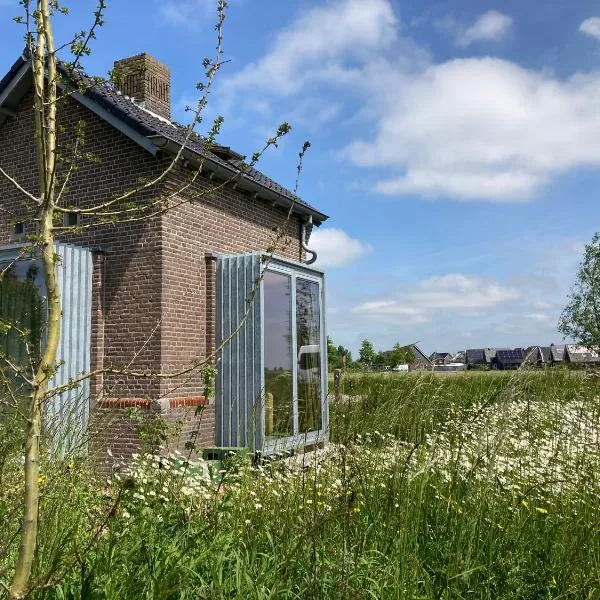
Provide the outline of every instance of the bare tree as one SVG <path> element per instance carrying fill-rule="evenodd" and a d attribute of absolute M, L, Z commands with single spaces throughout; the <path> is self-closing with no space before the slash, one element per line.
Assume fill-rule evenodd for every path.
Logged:
<path fill-rule="evenodd" d="M 197 85 L 200 95 L 185 133 L 185 138 L 159 175 L 91 206 L 77 207 L 77 212 L 91 218 L 86 224 L 73 227 L 63 225 L 63 215 L 74 210 L 68 199 L 69 180 L 82 162 L 94 159 L 86 152 L 84 123 L 78 128 L 75 142 L 68 155 L 60 152 L 58 146 L 59 124 L 58 115 L 71 94 L 84 91 L 103 82 L 84 76 L 79 70 L 81 59 L 90 53 L 90 46 L 104 22 L 105 0 L 98 0 L 91 26 L 65 43 L 56 45 L 52 24 L 57 14 L 68 12 L 55 0 L 20 0 L 24 14 L 15 20 L 25 27 L 26 53 L 32 71 L 35 133 L 34 138 L 37 173 L 37 189 L 31 190 L 0 166 L 0 175 L 16 189 L 29 209 L 34 213 L 38 229 L 24 253 L 35 249 L 40 255 L 47 300 L 44 342 L 39 353 L 27 345 L 29 359 L 25 365 L 13 364 L 7 352 L 0 357 L 19 375 L 26 389 L 17 395 L 6 380 L 8 403 L 21 412 L 25 422 L 23 497 L 23 515 L 16 566 L 10 584 L 3 583 L 11 600 L 23 598 L 31 592 L 31 578 L 38 533 L 40 493 L 40 460 L 43 410 L 67 387 L 76 387 L 84 380 L 103 372 L 135 377 L 175 378 L 190 374 L 212 360 L 216 352 L 193 361 L 187 368 L 171 373 L 160 373 L 120 366 L 83 374 L 66 385 L 52 388 L 51 381 L 57 369 L 57 350 L 61 333 L 61 301 L 57 267 L 59 258 L 55 250 L 56 239 L 66 233 L 109 224 L 135 222 L 149 219 L 214 192 L 239 179 L 256 164 L 267 149 L 278 144 L 291 128 L 284 122 L 277 131 L 247 163 L 240 163 L 235 173 L 225 181 L 217 182 L 204 189 L 182 196 L 182 192 L 190 189 L 202 171 L 206 155 L 202 155 L 190 178 L 177 189 L 166 192 L 141 204 L 130 201 L 145 190 L 152 190 L 167 177 L 184 156 L 188 143 L 196 138 L 195 128 L 201 121 L 216 76 L 222 64 L 223 25 L 227 2 L 217 0 L 216 49 L 214 58 L 204 60 L 204 80 Z M 204 148 L 210 148 L 219 134 L 223 118 L 217 117 L 204 140 Z M 272 255 L 285 238 L 286 222 L 274 232 L 272 243 L 265 250 Z M 19 333 L 24 345 L 30 344 L 30 332 L 24 330 Z M 303 156 L 309 145 L 305 144 L 300 156 L 298 176 L 301 170 Z M 68 60 L 58 59 L 61 51 L 71 53 Z M 286 221 L 292 214 L 293 204 L 286 215 Z M 25 404 L 19 399 L 25 395 Z"/>

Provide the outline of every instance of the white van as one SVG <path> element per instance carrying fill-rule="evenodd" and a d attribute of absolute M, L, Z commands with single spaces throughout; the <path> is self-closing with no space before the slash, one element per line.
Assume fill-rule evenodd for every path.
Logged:
<path fill-rule="evenodd" d="M 317 344 L 315 345 L 304 345 L 299 348 L 297 360 L 298 370 L 298 379 L 299 383 L 308 383 L 320 380 L 321 364 L 320 346 Z"/>

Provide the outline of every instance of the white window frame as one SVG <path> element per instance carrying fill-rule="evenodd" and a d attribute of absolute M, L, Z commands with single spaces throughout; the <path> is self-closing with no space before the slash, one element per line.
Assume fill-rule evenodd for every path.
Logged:
<path fill-rule="evenodd" d="M 291 450 L 326 442 L 328 441 L 328 381 L 326 343 L 325 292 L 325 285 L 324 278 L 293 264 L 274 263 L 268 264 L 265 270 L 290 276 L 291 288 L 291 345 L 293 353 L 292 368 L 292 406 L 293 420 L 292 435 L 274 440 L 267 440 L 265 425 L 265 412 L 263 409 L 261 417 L 263 436 L 263 453 L 267 455 Z M 316 283 L 319 287 L 320 333 L 321 381 L 321 429 L 303 433 L 299 433 L 298 400 L 297 326 L 296 315 L 296 278 L 307 280 Z M 262 342 L 262 355 L 264 358 L 264 346 L 265 342 L 264 329 L 265 318 L 264 311 L 264 281 L 261 281 L 261 320 L 263 329 Z M 265 390 L 264 377 L 264 359 L 263 362 L 263 390 Z"/>

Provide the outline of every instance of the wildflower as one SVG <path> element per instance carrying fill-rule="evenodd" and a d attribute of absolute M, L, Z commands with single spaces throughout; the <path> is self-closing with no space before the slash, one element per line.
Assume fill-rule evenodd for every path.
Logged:
<path fill-rule="evenodd" d="M 523 499 L 521 501 L 521 505 L 525 507 L 525 508 L 529 508 L 529 502 L 527 500 Z"/>
<path fill-rule="evenodd" d="M 262 504 L 258 502 L 257 501 L 254 505 L 254 507 L 257 511 L 258 510 L 262 508 Z"/>
<path fill-rule="evenodd" d="M 46 478 L 46 476 L 42 474 L 40 474 L 40 476 L 38 478 L 38 482 L 39 484 L 43 484 L 45 482 Z"/>
<path fill-rule="evenodd" d="M 360 507 L 356 507 L 353 509 L 354 513 L 358 513 L 356 514 L 360 513 L 361 510 Z"/>
<path fill-rule="evenodd" d="M 536 507 L 536 511 L 542 514 L 548 514 L 548 510 L 546 508 L 540 507 Z"/>

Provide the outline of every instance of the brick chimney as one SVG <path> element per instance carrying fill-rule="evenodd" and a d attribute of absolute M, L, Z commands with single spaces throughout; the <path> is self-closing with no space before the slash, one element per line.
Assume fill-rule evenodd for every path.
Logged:
<path fill-rule="evenodd" d="M 170 68 L 146 53 L 142 53 L 131 57 L 118 60 L 114 62 L 114 70 L 117 82 L 116 86 L 123 94 L 133 98 L 149 110 L 168 119 L 171 119 L 170 74 Z"/>

